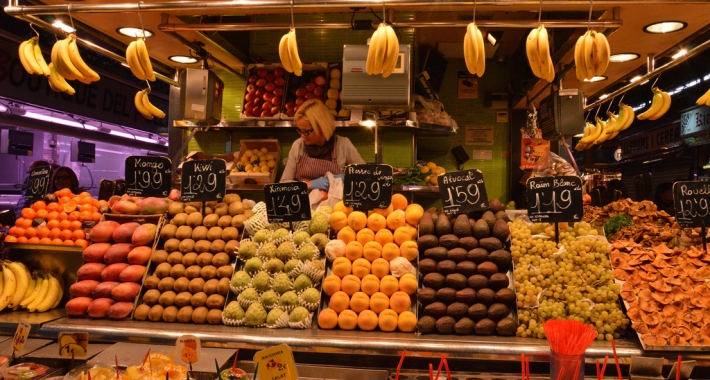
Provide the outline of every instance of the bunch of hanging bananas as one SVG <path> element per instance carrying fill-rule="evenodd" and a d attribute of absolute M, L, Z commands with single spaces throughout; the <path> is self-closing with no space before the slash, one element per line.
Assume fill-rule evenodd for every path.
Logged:
<path fill-rule="evenodd" d="M 19 47 L 19 57 L 22 65 L 27 72 L 32 75 L 39 75 L 50 76 L 50 70 L 43 56 L 39 46 L 37 37 L 32 37 L 32 38 L 21 43 Z"/>
<path fill-rule="evenodd" d="M 138 79 L 143 80 L 155 81 L 157 77 L 155 77 L 147 48 L 143 38 L 138 38 L 129 44 L 126 50 L 126 61 L 131 71 Z"/>
<path fill-rule="evenodd" d="M 640 120 L 656 120 L 663 116 L 669 109 L 671 105 L 671 99 L 669 94 L 657 88 L 653 88 L 653 92 L 654 94 L 650 108 L 636 117 Z"/>
<path fill-rule="evenodd" d="M 574 55 L 576 70 L 576 76 L 579 81 L 592 79 L 595 76 L 599 76 L 603 75 L 609 64 L 610 60 L 610 50 L 608 42 L 604 34 L 589 30 L 583 35 L 579 37 L 576 43 Z"/>
<path fill-rule="evenodd" d="M 555 76 L 554 67 L 550 53 L 548 34 L 543 24 L 536 29 L 533 29 L 529 34 L 526 40 L 526 52 L 529 63 L 534 75 L 549 82 L 553 81 Z"/>
<path fill-rule="evenodd" d="M 710 88 L 706 93 L 701 96 L 696 102 L 696 105 L 701 105 L 710 106 Z"/>
<path fill-rule="evenodd" d="M 481 77 L 485 70 L 485 52 L 484 43 L 481 31 L 477 27 L 474 22 L 468 24 L 464 42 L 464 56 L 467 68 L 471 74 L 475 74 L 479 77 Z"/>
<path fill-rule="evenodd" d="M 396 34 L 393 28 L 385 23 L 380 23 L 377 29 L 372 35 L 369 46 L 366 64 L 366 72 L 370 75 L 376 75 L 381 73 L 383 78 L 386 78 L 392 74 L 399 56 L 399 42 Z"/>
<path fill-rule="evenodd" d="M 57 74 L 67 80 L 78 80 L 83 83 L 88 84 L 99 80 L 100 76 L 86 64 L 80 55 L 76 41 L 76 36 L 70 33 L 65 39 L 57 41 L 54 45 L 51 52 L 51 62 L 54 64 Z"/>
<path fill-rule="evenodd" d="M 298 76 L 302 76 L 302 63 L 299 56 L 296 37 L 296 32 L 294 28 L 291 28 L 289 32 L 281 37 L 279 45 L 279 53 L 280 59 L 285 70 Z"/>
<path fill-rule="evenodd" d="M 149 101 L 148 95 L 151 91 L 148 88 L 138 92 L 137 93 L 134 98 L 134 103 L 137 110 L 142 116 L 151 121 L 154 117 L 161 119 L 166 116 L 164 112 L 156 107 Z"/>
<path fill-rule="evenodd" d="M 50 62 L 48 66 L 50 70 L 50 74 L 48 80 L 49 85 L 52 90 L 56 92 L 63 92 L 69 95 L 75 95 L 75 89 L 58 73 L 56 68 L 53 62 Z"/>
<path fill-rule="evenodd" d="M 621 103 L 618 115 L 609 112 L 607 113 L 609 118 L 605 121 L 596 117 L 596 125 L 587 122 L 583 136 L 575 147 L 575 150 L 580 151 L 586 150 L 594 145 L 598 145 L 606 141 L 614 139 L 621 131 L 628 129 L 633 122 L 635 117 L 635 113 L 632 107 Z"/>
<path fill-rule="evenodd" d="M 6 308 L 15 309 L 25 308 L 32 312 L 43 312 L 58 307 L 63 295 L 63 290 L 61 285 L 57 278 L 50 274 L 39 272 L 30 273 L 28 269 L 21 262 L 3 261 L 0 265 L 2 272 L 2 276 L 0 276 L 0 311 Z"/>

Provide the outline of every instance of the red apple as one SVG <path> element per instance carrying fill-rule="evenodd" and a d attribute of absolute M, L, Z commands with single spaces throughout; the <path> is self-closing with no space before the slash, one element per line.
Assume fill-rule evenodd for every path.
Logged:
<path fill-rule="evenodd" d="M 262 99 L 266 102 L 270 102 L 274 96 L 273 95 L 273 94 L 269 92 L 265 92 L 262 97 Z"/>
<path fill-rule="evenodd" d="M 321 97 L 324 92 L 324 88 L 323 87 L 319 85 L 314 88 L 313 93 L 317 97 Z"/>
<path fill-rule="evenodd" d="M 271 102 L 267 101 L 266 101 L 261 105 L 262 109 L 266 109 L 265 110 L 269 109 L 274 106 L 273 105 Z"/>
<path fill-rule="evenodd" d="M 279 87 L 278 87 L 273 90 L 274 97 L 275 96 L 281 97 L 283 94 L 283 88 Z"/>
<path fill-rule="evenodd" d="M 261 117 L 271 117 L 274 115 L 269 111 L 271 110 L 263 110 L 260 116 Z"/>
<path fill-rule="evenodd" d="M 304 97 L 307 92 L 308 91 L 304 88 L 300 88 L 296 90 L 296 93 L 295 93 L 298 98 L 300 98 Z"/>
<path fill-rule="evenodd" d="M 274 75 L 276 78 L 280 78 L 285 76 L 285 70 L 282 68 L 276 68 L 274 71 Z"/>
<path fill-rule="evenodd" d="M 256 88 L 253 84 L 249 84 L 246 89 L 248 93 L 251 93 L 255 91 L 256 89 Z"/>
<path fill-rule="evenodd" d="M 274 90 L 276 87 L 274 83 L 269 82 L 264 86 L 265 90 L 270 92 Z"/>
<path fill-rule="evenodd" d="M 258 79 L 255 84 L 256 84 L 257 87 L 264 87 L 266 84 L 267 83 L 265 79 L 261 78 L 262 79 Z"/>
<path fill-rule="evenodd" d="M 314 88 L 315 90 L 316 84 L 314 82 L 310 82 L 306 84 L 305 88 L 307 92 L 313 92 Z"/>
<path fill-rule="evenodd" d="M 258 80 L 258 76 L 257 75 L 253 75 L 248 78 L 248 83 L 250 84 L 254 84 Z"/>
<path fill-rule="evenodd" d="M 296 106 L 295 106 L 293 111 L 294 113 L 294 114 L 298 111 L 299 107 L 298 105 Z"/>
<path fill-rule="evenodd" d="M 248 102 L 244 105 L 243 109 L 246 111 L 252 110 L 254 107 L 254 106 L 253 102 Z"/>
<path fill-rule="evenodd" d="M 245 100 L 248 102 L 253 102 L 256 98 L 257 97 L 255 93 L 251 92 L 253 93 L 249 93 L 245 96 Z"/>
<path fill-rule="evenodd" d="M 275 78 L 275 75 L 273 74 L 268 74 L 265 78 L 267 82 L 272 83 L 270 82 L 274 82 Z"/>
<path fill-rule="evenodd" d="M 282 77 L 278 77 L 274 80 L 274 84 L 278 87 L 283 87 L 285 83 L 284 79 Z"/>
<path fill-rule="evenodd" d="M 315 95 L 311 92 L 309 92 L 305 94 L 305 99 L 307 99 L 307 100 L 315 98 Z"/>
<path fill-rule="evenodd" d="M 270 111 L 274 115 L 279 113 L 280 111 L 280 107 L 278 106 L 273 106 Z"/>
<path fill-rule="evenodd" d="M 264 78 L 268 75 L 268 71 L 264 69 L 259 69 L 257 72 L 257 76 L 260 78 Z"/>
<path fill-rule="evenodd" d="M 255 107 L 259 107 L 265 102 L 260 98 L 255 98 L 253 102 L 254 102 Z"/>
<path fill-rule="evenodd" d="M 272 104 L 276 105 L 280 105 L 282 101 L 282 98 L 280 97 L 275 96 L 270 100 Z"/>
<path fill-rule="evenodd" d="M 257 96 L 255 97 L 262 97 L 264 93 L 266 93 L 265 89 L 261 88 L 259 88 L 253 93 Z"/>
<path fill-rule="evenodd" d="M 293 117 L 295 114 L 295 112 L 293 111 L 287 111 L 286 113 L 288 117 Z"/>
<path fill-rule="evenodd" d="M 300 97 L 298 98 L 297 98 L 295 102 L 296 106 L 299 106 L 305 102 L 305 99 Z"/>
<path fill-rule="evenodd" d="M 250 117 L 254 116 L 254 112 L 253 114 L 252 110 L 248 110 L 244 112 L 245 116 Z"/>
<path fill-rule="evenodd" d="M 288 111 L 292 111 L 296 105 L 294 102 L 287 102 L 285 105 L 286 110 Z"/>
<path fill-rule="evenodd" d="M 320 75 L 315 78 L 315 84 L 320 85 L 324 85 L 326 81 L 324 76 L 320 76 Z"/>

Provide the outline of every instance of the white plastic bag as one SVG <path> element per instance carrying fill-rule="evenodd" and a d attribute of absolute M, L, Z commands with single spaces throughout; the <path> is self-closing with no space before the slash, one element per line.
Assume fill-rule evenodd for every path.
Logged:
<path fill-rule="evenodd" d="M 314 189 L 309 194 L 309 200 L 312 210 L 316 209 L 320 206 L 329 206 L 333 207 L 336 203 L 342 200 L 344 187 L 343 180 L 330 172 L 327 172 L 325 176 L 329 182 L 329 188 L 327 198 L 324 196 L 320 189 Z"/>

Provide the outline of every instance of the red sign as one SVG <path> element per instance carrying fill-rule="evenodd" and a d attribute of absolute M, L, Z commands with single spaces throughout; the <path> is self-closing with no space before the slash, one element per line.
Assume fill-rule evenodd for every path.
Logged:
<path fill-rule="evenodd" d="M 521 169 L 526 170 L 534 169 L 538 162 L 550 149 L 550 142 L 541 138 L 522 138 L 521 149 Z"/>

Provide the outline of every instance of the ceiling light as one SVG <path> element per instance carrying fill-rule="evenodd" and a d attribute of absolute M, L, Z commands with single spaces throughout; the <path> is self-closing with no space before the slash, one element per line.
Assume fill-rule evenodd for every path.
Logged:
<path fill-rule="evenodd" d="M 186 64 L 190 64 L 197 63 L 199 60 L 196 58 L 188 56 L 176 55 L 169 57 L 169 60 L 177 63 Z"/>
<path fill-rule="evenodd" d="M 99 129 L 99 128 L 88 124 L 75 121 L 68 120 L 46 115 L 36 113 L 32 112 L 26 112 L 24 116 L 30 118 L 50 122 L 67 126 L 89 130 L 95 131 Z"/>
<path fill-rule="evenodd" d="M 113 135 L 126 138 L 133 139 L 136 137 L 132 134 L 122 132 L 113 130 L 111 130 L 109 134 L 112 135 Z"/>
<path fill-rule="evenodd" d="M 116 28 L 116 32 L 122 35 L 129 37 L 136 38 L 141 37 L 148 38 L 154 36 L 154 34 L 152 31 L 145 29 L 130 27 L 121 27 L 117 29 Z"/>
<path fill-rule="evenodd" d="M 359 125 L 362 126 L 366 127 L 371 128 L 375 127 L 377 125 L 376 121 L 372 120 L 363 120 L 359 122 Z"/>
<path fill-rule="evenodd" d="M 630 79 L 630 82 L 633 83 L 634 83 L 638 81 L 643 77 L 639 75 L 636 76 Z"/>
<path fill-rule="evenodd" d="M 619 54 L 614 54 L 610 56 L 610 62 L 617 62 L 615 63 L 631 61 L 640 58 L 640 54 L 634 53 L 617 53 Z"/>
<path fill-rule="evenodd" d="M 572 137 L 579 138 L 580 138 L 584 136 L 584 133 L 580 133 L 575 135 Z"/>
<path fill-rule="evenodd" d="M 57 19 L 53 22 L 52 26 L 61 30 L 67 33 L 71 33 L 75 32 L 75 29 L 61 21 Z"/>
<path fill-rule="evenodd" d="M 687 27 L 688 23 L 681 21 L 664 21 L 647 25 L 643 28 L 644 32 L 654 34 L 658 34 L 669 33 L 681 30 Z"/>
<path fill-rule="evenodd" d="M 493 45 L 495 45 L 497 42 L 496 38 L 490 33 L 489 34 L 488 32 L 486 37 L 488 41 L 489 42 Z"/>
<path fill-rule="evenodd" d="M 151 143 L 159 143 L 159 142 L 152 139 L 140 136 L 135 136 L 136 141 L 137 140 L 146 142 Z"/>
<path fill-rule="evenodd" d="M 584 82 L 594 82 L 603 81 L 608 79 L 607 76 L 595 76 L 590 79 L 584 79 Z"/>
<path fill-rule="evenodd" d="M 0 104 L 0 113 L 6 113 L 9 109 L 8 107 L 3 104 Z"/>
<path fill-rule="evenodd" d="M 682 49 L 671 57 L 674 59 L 676 59 L 687 54 L 687 50 L 686 49 Z"/>

